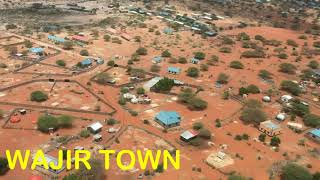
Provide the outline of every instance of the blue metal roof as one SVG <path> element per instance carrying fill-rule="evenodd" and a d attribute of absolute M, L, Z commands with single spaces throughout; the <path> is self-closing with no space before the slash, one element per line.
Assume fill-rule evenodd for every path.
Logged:
<path fill-rule="evenodd" d="M 56 37 L 58 36 L 48 35 L 48 39 L 54 41 L 62 43 L 66 41 L 65 40 L 64 38 Z"/>
<path fill-rule="evenodd" d="M 43 48 L 35 47 L 28 49 L 31 51 L 29 52 L 36 53 L 41 53 L 45 50 Z"/>
<path fill-rule="evenodd" d="M 264 125 L 269 128 L 274 130 L 275 129 L 281 128 L 278 126 L 278 125 L 270 121 L 271 122 L 265 122 L 265 124 Z"/>
<path fill-rule="evenodd" d="M 179 73 L 180 73 L 181 69 L 177 67 L 168 67 L 168 72 Z"/>
<path fill-rule="evenodd" d="M 162 57 L 161 56 L 157 56 L 153 58 L 153 62 L 154 61 L 158 63 L 160 63 L 162 61 Z"/>
<path fill-rule="evenodd" d="M 180 114 L 174 111 L 161 111 L 156 115 L 156 119 L 163 123 L 163 124 L 168 125 L 169 125 L 173 124 L 178 123 L 181 121 L 181 117 Z"/>
<path fill-rule="evenodd" d="M 173 33 L 173 29 L 169 28 L 166 28 L 162 31 L 166 34 L 172 34 Z"/>
<path fill-rule="evenodd" d="M 311 134 L 315 136 L 320 137 L 320 128 L 316 129 L 314 129 L 308 132 Z"/>
<path fill-rule="evenodd" d="M 92 60 L 87 58 L 88 59 L 83 60 L 81 63 L 81 65 L 91 65 L 92 64 Z"/>

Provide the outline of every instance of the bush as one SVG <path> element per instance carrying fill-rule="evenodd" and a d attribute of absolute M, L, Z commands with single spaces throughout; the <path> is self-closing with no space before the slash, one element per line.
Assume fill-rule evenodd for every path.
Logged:
<path fill-rule="evenodd" d="M 278 147 L 280 145 L 281 141 L 279 137 L 274 136 L 274 137 L 271 138 L 270 144 L 271 146 L 275 146 Z"/>
<path fill-rule="evenodd" d="M 147 55 L 148 53 L 146 48 L 142 47 L 141 47 L 136 50 L 136 54 L 141 55 Z"/>
<path fill-rule="evenodd" d="M 24 41 L 24 46 L 27 48 L 32 48 L 33 45 L 31 41 L 27 40 Z"/>
<path fill-rule="evenodd" d="M 107 62 L 107 65 L 112 67 L 113 66 L 115 65 L 115 61 L 111 60 Z"/>
<path fill-rule="evenodd" d="M 250 40 L 250 36 L 246 33 L 244 32 L 242 32 L 237 35 L 237 40 L 244 41 L 249 41 Z"/>
<path fill-rule="evenodd" d="M 248 93 L 255 94 L 256 94 L 260 93 L 260 89 L 255 85 L 250 85 L 246 88 L 248 92 Z"/>
<path fill-rule="evenodd" d="M 208 104 L 207 102 L 199 98 L 195 97 L 191 99 L 190 99 L 188 103 L 188 108 L 192 110 L 203 110 L 207 108 Z"/>
<path fill-rule="evenodd" d="M 107 34 L 105 35 L 104 36 L 104 40 L 105 42 L 109 42 L 111 38 L 111 36 Z"/>
<path fill-rule="evenodd" d="M 7 68 L 8 67 L 7 64 L 3 63 L 0 63 L 0 68 Z"/>
<path fill-rule="evenodd" d="M 280 53 L 279 55 L 278 53 L 278 58 L 283 59 L 287 59 L 288 57 L 288 55 L 284 53 Z"/>
<path fill-rule="evenodd" d="M 179 61 L 177 59 L 172 57 L 171 59 L 170 57 L 169 63 L 174 64 L 175 64 Z"/>
<path fill-rule="evenodd" d="M 219 52 L 226 53 L 231 53 L 232 49 L 231 51 L 231 48 L 227 47 L 221 47 L 219 50 Z"/>
<path fill-rule="evenodd" d="M 203 71 L 208 71 L 209 69 L 208 65 L 204 64 L 201 64 L 200 66 L 200 70 Z"/>
<path fill-rule="evenodd" d="M 111 77 L 108 73 L 103 73 L 105 72 L 97 74 L 96 78 L 95 78 L 97 83 L 103 85 L 108 84 L 112 78 Z"/>
<path fill-rule="evenodd" d="M 137 87 L 137 94 L 142 95 L 140 94 L 145 94 L 145 89 L 143 87 L 139 87 L 138 89 Z"/>
<path fill-rule="evenodd" d="M 81 50 L 80 53 L 81 56 L 89 56 L 89 52 L 86 50 Z"/>
<path fill-rule="evenodd" d="M 298 165 L 294 164 L 290 163 L 292 164 L 288 164 L 282 168 L 281 179 L 282 180 L 313 180 L 313 178 L 309 171 L 306 169 Z"/>
<path fill-rule="evenodd" d="M 90 135 L 90 131 L 86 129 L 83 129 L 80 133 L 80 137 L 84 138 L 88 138 Z"/>
<path fill-rule="evenodd" d="M 187 76 L 192 77 L 198 77 L 200 73 L 198 68 L 194 67 L 189 67 L 187 71 Z"/>
<path fill-rule="evenodd" d="M 294 47 L 298 47 L 298 45 L 294 40 L 290 39 L 287 40 L 287 45 Z"/>
<path fill-rule="evenodd" d="M 306 115 L 307 113 L 308 115 L 310 111 L 309 106 L 306 105 L 302 103 L 298 100 L 294 100 L 291 102 L 291 106 L 289 110 L 291 110 L 291 113 L 298 116 L 302 117 Z"/>
<path fill-rule="evenodd" d="M 300 95 L 302 93 L 301 89 L 298 84 L 295 83 L 291 81 L 282 81 L 280 85 L 281 89 L 282 90 L 286 91 L 296 96 Z"/>
<path fill-rule="evenodd" d="M 121 96 L 119 100 L 118 101 L 119 104 L 121 105 L 125 105 L 127 101 L 124 97 Z"/>
<path fill-rule="evenodd" d="M 65 61 L 63 60 L 57 60 L 56 63 L 59 67 L 60 66 L 65 67 L 66 65 Z"/>
<path fill-rule="evenodd" d="M 211 132 L 207 129 L 200 129 L 198 136 L 201 138 L 206 139 L 211 139 Z"/>
<path fill-rule="evenodd" d="M 79 180 L 78 176 L 77 176 L 74 174 L 70 174 L 65 176 L 64 176 L 62 180 Z"/>
<path fill-rule="evenodd" d="M 31 101 L 42 102 L 46 101 L 48 99 L 48 95 L 41 91 L 35 91 L 31 93 L 30 98 Z"/>
<path fill-rule="evenodd" d="M 182 64 L 186 64 L 187 63 L 187 59 L 184 57 L 179 57 L 178 62 L 178 63 Z"/>
<path fill-rule="evenodd" d="M 164 57 L 171 57 L 171 53 L 167 50 L 166 50 L 162 52 L 161 56 Z"/>
<path fill-rule="evenodd" d="M 313 46 L 317 48 L 320 48 L 320 41 L 317 41 L 313 43 Z"/>
<path fill-rule="evenodd" d="M 259 74 L 259 77 L 266 80 L 271 79 L 272 79 L 272 73 L 268 72 L 270 71 L 264 70 L 260 70 L 258 76 Z"/>
<path fill-rule="evenodd" d="M 192 91 L 192 89 L 188 88 L 183 90 L 182 91 L 178 96 L 178 101 L 182 103 L 188 103 L 190 99 L 192 99 L 195 95 Z"/>
<path fill-rule="evenodd" d="M 296 69 L 297 69 L 295 65 L 288 63 L 283 63 L 279 65 L 279 69 L 280 67 L 279 71 L 285 73 L 291 74 L 295 74 Z"/>
<path fill-rule="evenodd" d="M 239 89 L 238 94 L 241 95 L 241 96 L 245 94 L 249 94 L 248 90 L 246 88 L 242 87 L 240 88 Z"/>
<path fill-rule="evenodd" d="M 0 176 L 5 175 L 9 169 L 8 162 L 7 158 L 0 157 Z"/>
<path fill-rule="evenodd" d="M 151 66 L 150 71 L 153 72 L 160 72 L 161 67 L 157 65 L 156 66 L 155 64 Z"/>
<path fill-rule="evenodd" d="M 256 35 L 255 37 L 255 41 L 256 40 L 263 42 L 266 40 L 263 36 L 259 35 Z"/>
<path fill-rule="evenodd" d="M 315 128 L 319 126 L 320 126 L 320 116 L 313 114 L 307 114 L 303 116 L 303 121 L 306 126 Z"/>
<path fill-rule="evenodd" d="M 73 123 L 73 118 L 70 116 L 67 115 L 63 115 L 57 118 L 58 119 L 59 127 L 64 128 L 68 128 L 72 127 Z"/>
<path fill-rule="evenodd" d="M 246 123 L 250 123 L 252 122 L 258 124 L 261 122 L 262 122 L 267 120 L 267 116 L 266 115 L 261 109 L 257 108 L 246 108 L 242 111 L 240 119 Z"/>
<path fill-rule="evenodd" d="M 107 125 L 112 126 L 113 126 L 113 125 L 118 123 L 118 121 L 112 118 L 111 118 L 107 120 Z"/>
<path fill-rule="evenodd" d="M 266 136 L 266 134 L 260 134 L 258 138 L 260 140 L 258 141 L 265 142 Z"/>
<path fill-rule="evenodd" d="M 243 69 L 244 67 L 244 65 L 239 61 L 233 61 L 230 63 L 230 67 L 236 69 Z"/>
<path fill-rule="evenodd" d="M 219 57 L 215 55 L 212 55 L 210 59 L 209 58 L 207 64 L 210 65 L 214 65 L 218 63 L 219 61 Z"/>
<path fill-rule="evenodd" d="M 238 175 L 232 175 L 228 176 L 228 179 L 226 180 L 250 180 L 248 178 Z"/>
<path fill-rule="evenodd" d="M 204 127 L 203 123 L 199 122 L 195 122 L 194 124 L 193 122 L 193 129 L 195 130 L 199 130 L 203 128 Z"/>
<path fill-rule="evenodd" d="M 246 50 L 248 51 L 244 51 L 241 55 L 241 57 L 248 58 L 265 58 L 266 54 L 265 55 L 264 51 L 260 50 Z"/>
<path fill-rule="evenodd" d="M 47 133 L 49 132 L 49 128 L 53 128 L 51 129 L 55 130 L 59 128 L 59 124 L 58 119 L 53 116 L 49 115 L 45 115 L 40 117 L 39 118 L 37 124 L 38 125 L 38 129 L 43 132 Z"/>
<path fill-rule="evenodd" d="M 201 60 L 205 59 L 206 55 L 205 53 L 201 52 L 195 52 L 194 55 L 195 58 Z"/>
<path fill-rule="evenodd" d="M 318 69 L 319 67 L 319 63 L 315 60 L 313 60 L 309 62 L 308 66 L 313 69 Z"/>
<path fill-rule="evenodd" d="M 224 73 L 220 73 L 218 76 L 217 81 L 218 83 L 223 84 L 227 84 L 229 80 L 229 76 L 228 75 Z"/>
<path fill-rule="evenodd" d="M 223 37 L 222 42 L 223 45 L 233 45 L 235 43 L 231 38 L 227 37 Z"/>

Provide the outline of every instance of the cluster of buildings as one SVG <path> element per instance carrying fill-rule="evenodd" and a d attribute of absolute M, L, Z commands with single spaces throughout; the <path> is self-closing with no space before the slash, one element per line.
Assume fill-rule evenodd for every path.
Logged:
<path fill-rule="evenodd" d="M 145 95 L 136 96 L 136 95 L 130 93 L 126 93 L 124 94 L 123 95 L 123 96 L 125 99 L 130 101 L 131 103 L 135 104 L 139 103 L 140 104 L 150 104 L 152 100 L 151 99 L 149 96 Z"/>

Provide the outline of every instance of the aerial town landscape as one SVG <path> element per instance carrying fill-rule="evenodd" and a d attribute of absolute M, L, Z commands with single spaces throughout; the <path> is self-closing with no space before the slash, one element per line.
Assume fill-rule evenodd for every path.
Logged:
<path fill-rule="evenodd" d="M 0 175 L 0 179 L 49 180 L 53 179 L 74 180 L 131 180 L 135 179 L 212 180 L 320 180 L 320 2 L 315 0 L 100 0 L 67 1 L 63 0 L 0 0 Z M 58 152 L 85 150 L 91 151 L 91 171 L 80 165 L 80 170 L 62 168 L 58 170 L 41 167 L 10 170 L 5 150 L 31 150 L 32 157 L 38 149 L 43 151 L 47 162 L 58 163 Z M 180 151 L 180 169 L 170 166 L 165 169 L 162 161 L 153 169 L 149 163 L 144 170 L 135 162 L 132 169 L 124 170 L 115 166 L 118 153 L 124 150 L 158 151 L 156 150 Z M 105 171 L 104 156 L 97 152 L 110 148 L 117 152 L 110 156 L 110 169 Z M 123 155 L 121 161 L 125 165 L 131 164 L 130 156 Z"/>

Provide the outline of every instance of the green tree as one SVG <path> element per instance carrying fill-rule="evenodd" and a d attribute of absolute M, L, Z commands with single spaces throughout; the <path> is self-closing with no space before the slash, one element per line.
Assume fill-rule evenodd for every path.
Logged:
<path fill-rule="evenodd" d="M 194 67 L 189 67 L 187 70 L 187 76 L 192 77 L 198 77 L 200 73 L 198 68 Z"/>
<path fill-rule="evenodd" d="M 194 110 L 203 110 L 207 108 L 208 104 L 208 103 L 200 98 L 196 97 L 195 97 L 191 99 L 190 99 L 188 103 L 188 105 L 189 109 Z"/>
<path fill-rule="evenodd" d="M 252 84 L 250 85 L 246 88 L 248 92 L 249 93 L 253 94 L 257 94 L 260 93 L 260 89 L 255 85 Z"/>
<path fill-rule="evenodd" d="M 291 102 L 291 106 L 289 110 L 291 111 L 291 113 L 296 115 L 302 117 L 307 114 L 309 114 L 310 110 L 309 111 L 309 106 L 306 105 L 302 103 L 298 100 L 294 100 Z"/>
<path fill-rule="evenodd" d="M 307 114 L 303 116 L 303 121 L 305 125 L 311 127 L 315 127 L 313 128 L 320 126 L 320 116 L 313 114 Z"/>
<path fill-rule="evenodd" d="M 207 129 L 201 128 L 203 129 L 200 129 L 198 136 L 204 139 L 211 139 L 211 132 Z"/>
<path fill-rule="evenodd" d="M 318 69 L 319 67 L 319 63 L 315 60 L 313 60 L 309 62 L 308 66 L 313 69 Z"/>
<path fill-rule="evenodd" d="M 260 134 L 258 138 L 260 140 L 258 141 L 265 142 L 266 136 L 266 134 Z"/>
<path fill-rule="evenodd" d="M 27 48 L 32 48 L 33 45 L 31 41 L 27 40 L 24 41 L 24 46 Z"/>
<path fill-rule="evenodd" d="M 87 138 L 90 136 L 90 131 L 86 129 L 82 129 L 84 130 L 81 130 L 80 135 L 80 137 Z"/>
<path fill-rule="evenodd" d="M 41 91 L 35 91 L 31 93 L 30 98 L 31 101 L 42 102 L 46 101 L 48 99 L 48 95 Z"/>
<path fill-rule="evenodd" d="M 203 123 L 199 122 L 195 122 L 194 124 L 193 122 L 193 129 L 195 130 L 199 130 L 203 128 L 204 127 Z"/>
<path fill-rule="evenodd" d="M 74 174 L 71 174 L 64 176 L 62 180 L 81 180 L 78 178 L 79 177 Z"/>
<path fill-rule="evenodd" d="M 73 118 L 71 116 L 65 115 L 60 115 L 62 116 L 58 117 L 59 127 L 64 128 L 68 128 L 72 127 L 73 123 Z"/>
<path fill-rule="evenodd" d="M 230 175 L 229 177 L 228 175 L 228 180 L 248 180 L 248 178 L 238 175 Z"/>
<path fill-rule="evenodd" d="M 171 52 L 170 54 L 169 50 L 166 50 L 162 52 L 161 56 L 164 57 L 171 57 Z"/>
<path fill-rule="evenodd" d="M 264 70 L 260 70 L 258 75 L 259 75 L 260 78 L 267 80 L 272 79 L 272 73 L 268 72 L 270 71 Z"/>
<path fill-rule="evenodd" d="M 48 115 L 43 115 L 45 116 L 40 116 L 37 123 L 38 127 L 39 130 L 43 132 L 48 133 L 50 128 L 53 128 L 51 129 L 55 130 L 59 128 L 59 124 L 58 120 L 54 116 Z"/>
<path fill-rule="evenodd" d="M 281 89 L 282 90 L 286 91 L 296 96 L 300 95 L 302 92 L 302 91 L 298 84 L 295 83 L 291 81 L 282 81 L 280 85 Z"/>
<path fill-rule="evenodd" d="M 109 42 L 111 38 L 111 36 L 107 34 L 105 35 L 104 36 L 104 40 L 105 42 Z"/>
<path fill-rule="evenodd" d="M 113 66 L 115 65 L 115 61 L 113 60 L 111 60 L 107 62 L 107 65 L 112 67 Z"/>
<path fill-rule="evenodd" d="M 97 74 L 96 78 L 95 78 L 98 84 L 100 84 L 104 85 L 109 83 L 112 78 L 111 77 L 108 73 L 102 72 L 104 73 L 101 73 Z"/>
<path fill-rule="evenodd" d="M 218 76 L 217 81 L 218 83 L 223 84 L 227 84 L 229 80 L 229 76 L 228 75 L 224 73 L 220 73 Z"/>
<path fill-rule="evenodd" d="M 81 49 L 80 54 L 82 56 L 89 56 L 89 54 L 88 50 L 84 50 L 86 49 L 82 50 Z"/>
<path fill-rule="evenodd" d="M 247 123 L 251 123 L 252 122 L 258 124 L 261 122 L 266 121 L 267 117 L 266 115 L 261 109 L 257 108 L 245 108 L 242 112 L 240 118 L 243 121 Z"/>
<path fill-rule="evenodd" d="M 306 169 L 296 164 L 290 163 L 283 167 L 281 175 L 281 180 L 313 180 L 313 178 L 309 171 Z"/>
<path fill-rule="evenodd" d="M 160 92 L 165 93 L 170 92 L 172 88 L 174 85 L 174 80 L 170 79 L 165 77 L 166 78 L 161 79 L 154 87 L 154 89 L 156 92 Z"/>
<path fill-rule="evenodd" d="M 147 49 L 143 47 L 141 47 L 136 50 L 136 54 L 141 55 L 147 55 L 148 53 Z"/>
<path fill-rule="evenodd" d="M 59 67 L 60 66 L 65 67 L 66 65 L 65 61 L 63 60 L 57 60 L 56 63 Z"/>
<path fill-rule="evenodd" d="M 275 136 L 271 138 L 270 144 L 271 146 L 275 146 L 278 147 L 280 145 L 281 141 L 279 137 Z"/>
<path fill-rule="evenodd" d="M 139 87 L 138 89 L 137 87 L 137 94 L 145 94 L 145 89 L 143 87 Z"/>

